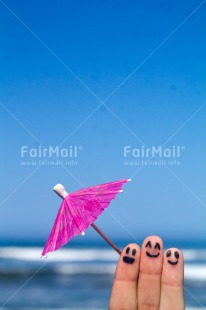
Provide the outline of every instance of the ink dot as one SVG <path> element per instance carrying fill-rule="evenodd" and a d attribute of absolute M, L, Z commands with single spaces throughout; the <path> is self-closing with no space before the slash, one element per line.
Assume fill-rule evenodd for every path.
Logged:
<path fill-rule="evenodd" d="M 133 249 L 132 251 L 132 255 L 135 256 L 136 254 L 136 249 Z"/>
<path fill-rule="evenodd" d="M 177 260 L 179 258 L 179 254 L 176 250 L 174 254 L 176 258 Z"/>
<path fill-rule="evenodd" d="M 171 251 L 169 251 L 171 250 L 167 251 L 166 256 L 169 257 L 171 256 Z"/>
<path fill-rule="evenodd" d="M 129 254 L 130 250 L 129 246 L 128 248 L 127 246 L 126 253 L 127 254 Z"/>

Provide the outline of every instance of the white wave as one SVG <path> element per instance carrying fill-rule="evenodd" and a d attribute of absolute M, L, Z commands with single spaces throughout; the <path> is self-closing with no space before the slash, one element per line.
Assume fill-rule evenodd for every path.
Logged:
<path fill-rule="evenodd" d="M 104 249 L 100 248 L 94 249 L 95 248 L 79 249 L 70 248 L 72 249 L 65 249 L 63 248 L 60 250 L 49 254 L 49 258 L 53 261 L 56 260 L 61 261 L 76 260 L 80 261 L 87 260 L 115 260 L 118 258 L 118 254 L 114 250 L 110 249 Z M 39 247 L 0 247 L 0 258 L 7 258 L 25 260 L 35 260 L 40 259 L 43 248 Z M 183 250 L 185 261 L 204 260 L 206 261 L 206 250 L 200 249 L 196 250 L 192 249 Z"/>
<path fill-rule="evenodd" d="M 59 273 L 66 275 L 71 274 L 103 274 L 114 275 L 115 270 L 116 266 L 116 263 L 98 264 L 93 263 L 88 265 L 84 264 L 77 264 L 71 263 L 69 264 L 57 264 L 54 268 L 54 272 Z M 187 280 L 198 281 L 206 281 L 206 265 L 198 265 L 186 264 L 185 269 L 185 279 Z"/>
<path fill-rule="evenodd" d="M 192 280 L 206 281 L 206 264 L 200 265 L 190 264 L 186 264 L 185 267 L 185 279 Z"/>
<path fill-rule="evenodd" d="M 119 255 L 114 250 L 110 249 L 95 248 L 77 249 L 72 248 L 70 249 L 63 249 L 49 254 L 46 262 L 55 264 L 53 271 L 64 274 L 86 273 L 89 274 L 113 274 Z M 206 250 L 196 250 L 183 250 L 186 263 L 185 266 L 185 280 L 202 281 L 206 281 Z M 0 259 L 1 259 L 7 262 L 10 260 L 23 261 L 28 262 L 26 266 L 29 270 L 29 262 L 33 263 L 37 262 L 37 263 L 45 261 L 45 259 L 40 257 L 41 256 L 42 248 L 38 247 L 0 247 Z M 201 261 L 203 264 L 195 263 L 195 260 Z M 4 266 L 4 270 L 6 270 L 6 266 Z"/>
<path fill-rule="evenodd" d="M 114 250 L 96 249 L 61 249 L 61 250 L 51 253 L 50 252 L 48 256 L 48 260 L 52 262 L 61 262 L 66 261 L 64 262 L 73 261 L 77 262 L 88 261 L 116 261 L 119 256 Z M 12 259 L 28 261 L 36 261 L 41 260 L 46 258 L 41 258 L 42 248 L 28 247 L 2 247 L 0 250 L 0 258 L 8 259 Z"/>
<path fill-rule="evenodd" d="M 48 257 L 49 261 L 55 262 L 56 261 L 75 261 L 79 262 L 84 261 L 116 261 L 119 256 L 114 250 L 110 249 L 104 249 L 100 248 L 94 249 L 95 248 L 77 249 L 72 248 L 70 249 L 65 249 L 63 248 L 58 251 L 49 253 Z M 14 259 L 28 261 L 36 261 L 41 260 L 41 255 L 43 248 L 39 247 L 0 247 L 0 258 L 10 259 Z M 206 261 L 206 250 L 202 250 L 186 249 L 188 250 L 183 250 L 184 258 L 186 262 L 195 261 L 195 260 L 202 261 Z"/>
<path fill-rule="evenodd" d="M 68 275 L 84 275 L 82 274 L 89 275 L 109 275 L 113 276 L 115 272 L 116 262 L 94 262 L 90 263 L 78 262 L 60 262 L 56 262 L 55 260 L 55 264 L 49 265 L 47 263 L 47 268 L 43 268 L 39 273 L 39 274 L 47 272 L 52 273 L 59 274 L 67 276 Z M 206 264 L 202 265 L 185 264 L 185 280 L 190 281 L 195 284 L 195 283 L 206 282 Z M 16 273 L 21 274 L 32 272 L 36 269 L 36 265 L 30 264 L 32 265 L 28 264 L 23 267 L 17 264 L 13 266 L 8 265 L 3 265 L 2 271 L 0 267 L 0 272 L 6 273 L 11 275 Z"/>
<path fill-rule="evenodd" d="M 115 271 L 116 265 L 116 263 L 98 264 L 92 263 L 91 265 L 70 263 L 71 264 L 59 264 L 54 267 L 54 271 L 58 273 L 65 274 L 108 274 L 113 275 Z M 202 265 L 185 264 L 185 279 L 187 280 L 191 280 L 206 281 L 206 264 Z"/>
<path fill-rule="evenodd" d="M 82 274 L 97 275 L 95 274 L 104 275 L 114 275 L 116 264 L 104 264 L 98 265 L 100 264 L 94 264 L 85 266 L 85 264 L 71 264 L 69 265 L 60 265 L 55 267 L 54 270 L 57 273 L 64 274 L 62 275 Z"/>

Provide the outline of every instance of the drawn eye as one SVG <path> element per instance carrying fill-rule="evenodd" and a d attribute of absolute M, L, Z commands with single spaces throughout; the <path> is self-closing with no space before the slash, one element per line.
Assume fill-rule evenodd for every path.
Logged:
<path fill-rule="evenodd" d="M 150 241 L 148 241 L 146 245 L 146 247 L 149 247 L 151 249 L 152 246 Z"/>
<path fill-rule="evenodd" d="M 170 257 L 171 255 L 171 251 L 169 250 L 168 252 L 167 250 L 166 257 Z"/>
<path fill-rule="evenodd" d="M 179 259 L 179 252 L 175 251 L 174 256 L 175 254 L 176 259 Z"/>
<path fill-rule="evenodd" d="M 135 256 L 136 252 L 136 249 L 133 249 L 132 251 L 132 255 Z"/>
<path fill-rule="evenodd" d="M 158 243 L 157 242 L 154 248 L 156 249 L 157 247 L 160 251 L 160 244 Z"/>

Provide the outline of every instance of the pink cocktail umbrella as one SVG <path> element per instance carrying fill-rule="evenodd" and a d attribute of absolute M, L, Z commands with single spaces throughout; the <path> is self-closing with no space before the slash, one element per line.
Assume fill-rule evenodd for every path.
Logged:
<path fill-rule="evenodd" d="M 42 255 L 43 257 L 48 253 L 56 250 L 67 243 L 75 236 L 80 234 L 84 234 L 84 230 L 85 230 L 91 225 L 120 255 L 121 252 L 104 234 L 97 226 L 93 223 L 97 218 L 109 205 L 112 199 L 114 199 L 119 192 L 122 192 L 122 188 L 124 184 L 132 179 L 123 179 L 123 180 L 112 182 L 107 183 L 79 190 L 70 194 L 67 193 L 63 185 L 58 184 L 54 187 L 54 191 L 63 199 L 62 203 L 60 207 L 51 232 L 43 250 Z"/>

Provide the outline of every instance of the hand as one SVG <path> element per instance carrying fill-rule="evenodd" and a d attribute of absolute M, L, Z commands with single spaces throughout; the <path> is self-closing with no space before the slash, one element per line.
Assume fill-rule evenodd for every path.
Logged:
<path fill-rule="evenodd" d="M 164 254 L 163 251 L 163 242 L 158 236 L 150 236 L 143 241 L 142 249 L 136 244 L 130 244 L 125 247 L 120 257 L 116 270 L 109 306 L 109 310 L 184 310 L 184 295 L 183 291 L 184 279 L 184 263 L 183 256 L 180 250 L 175 248 L 168 249 Z"/>

